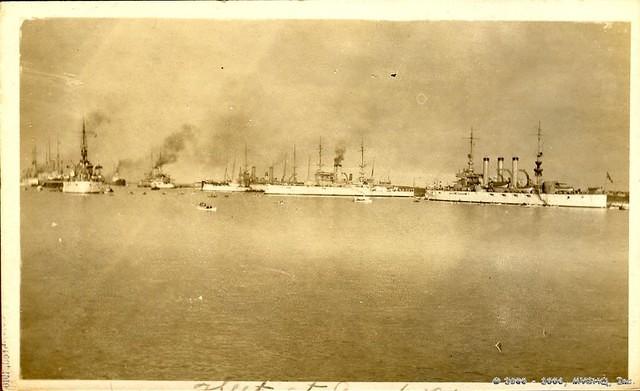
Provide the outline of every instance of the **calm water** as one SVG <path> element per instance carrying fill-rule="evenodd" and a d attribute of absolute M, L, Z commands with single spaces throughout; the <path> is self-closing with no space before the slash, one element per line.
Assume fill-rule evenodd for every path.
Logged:
<path fill-rule="evenodd" d="M 192 190 L 143 193 L 135 188 L 109 195 L 79 196 L 48 192 L 22 191 L 22 372 L 24 378 L 90 379 L 232 379 L 380 381 L 489 381 L 495 376 L 607 376 L 611 379 L 627 373 L 627 317 L 628 213 L 623 211 L 452 204 L 376 199 L 371 205 L 355 204 L 348 199 L 312 198 L 285 198 L 246 194 L 212 198 Z M 195 205 L 202 200 L 218 206 L 216 214 L 197 210 Z M 493 346 L 501 340 L 502 353 Z"/>

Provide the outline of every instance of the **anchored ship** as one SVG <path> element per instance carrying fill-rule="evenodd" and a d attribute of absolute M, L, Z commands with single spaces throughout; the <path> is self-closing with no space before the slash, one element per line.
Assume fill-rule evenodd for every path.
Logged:
<path fill-rule="evenodd" d="M 62 191 L 66 193 L 78 193 L 82 194 L 97 193 L 101 193 L 105 191 L 104 179 L 101 173 L 102 167 L 99 165 L 94 166 L 88 159 L 88 151 L 86 137 L 85 123 L 83 119 L 81 150 L 81 159 L 74 167 L 69 176 L 68 180 L 63 181 Z"/>
<path fill-rule="evenodd" d="M 228 171 L 225 167 L 224 180 L 220 181 L 210 180 L 205 180 L 201 181 L 201 191 L 212 192 L 245 192 L 251 190 L 250 185 L 252 178 L 255 178 L 255 167 L 252 167 L 251 173 L 248 172 L 247 165 L 247 147 L 245 143 L 245 158 L 244 167 L 241 167 L 238 176 L 239 181 L 229 180 L 228 177 Z M 231 177 L 233 177 L 236 167 L 236 161 L 234 157 Z"/>
<path fill-rule="evenodd" d="M 167 189 L 172 189 L 176 187 L 171 178 L 168 174 L 163 173 L 159 166 L 155 166 L 143 179 L 138 182 L 138 187 L 148 187 L 152 190 Z M 121 181 L 125 180 L 121 178 L 117 179 Z"/>
<path fill-rule="evenodd" d="M 114 167 L 113 172 L 113 174 L 111 180 L 111 184 L 115 186 L 126 186 L 127 182 L 125 178 L 121 177 L 119 172 L 120 166 L 120 162 L 118 162 L 118 164 Z"/>
<path fill-rule="evenodd" d="M 151 160 L 151 167 L 150 171 L 146 173 L 144 178 L 139 181 L 137 185 L 138 187 L 142 187 L 151 188 L 151 190 L 168 189 L 172 189 L 176 187 L 172 180 L 170 176 L 162 171 L 162 153 L 159 154 L 159 157 L 156 162 L 152 152 L 150 162 Z M 116 174 L 117 177 L 117 171 Z"/>
<path fill-rule="evenodd" d="M 551 180 L 542 181 L 542 132 L 540 122 L 538 128 L 538 150 L 534 170 L 535 181 L 532 181 L 527 171 L 519 168 L 519 157 L 513 157 L 511 170 L 504 168 L 504 157 L 497 157 L 496 177 L 489 178 L 489 169 L 490 157 L 484 157 L 482 173 L 476 173 L 474 169 L 473 154 L 474 140 L 472 128 L 469 140 L 469 150 L 467 166 L 456 174 L 457 180 L 452 186 L 426 188 L 425 195 L 425 200 L 438 201 L 503 204 L 530 206 L 553 206 L 599 208 L 607 208 L 607 195 L 596 189 L 586 193 L 576 190 L 568 184 Z"/>
<path fill-rule="evenodd" d="M 376 184 L 373 178 L 373 169 L 371 176 L 367 178 L 364 170 L 366 166 L 364 159 L 364 146 L 363 142 L 360 149 L 361 155 L 360 174 L 358 181 L 354 184 L 352 175 L 342 172 L 343 151 L 339 151 L 334 159 L 333 171 L 323 171 L 322 154 L 323 150 L 321 138 L 318 153 L 318 168 L 314 176 L 314 181 L 309 183 L 299 183 L 295 180 L 291 183 L 271 183 L 266 185 L 264 190 L 265 194 L 272 195 L 301 196 L 323 196 L 360 197 L 364 196 L 377 197 L 411 197 L 415 194 L 413 188 L 382 183 Z"/>
<path fill-rule="evenodd" d="M 206 180 L 201 182 L 201 191 L 220 192 L 244 192 L 249 191 L 249 187 L 241 186 L 239 183 L 226 181 L 220 182 Z"/>
<path fill-rule="evenodd" d="M 32 152 L 32 157 L 31 166 L 25 170 L 21 183 L 21 185 L 26 187 L 33 186 L 38 186 L 40 183 L 38 176 L 40 171 L 39 165 L 37 161 L 37 155 L 36 148 L 34 145 Z"/>
<path fill-rule="evenodd" d="M 168 174 L 163 173 L 160 167 L 156 167 L 152 172 L 152 175 L 149 187 L 153 190 L 168 189 L 172 189 L 176 187 L 171 178 Z"/>
<path fill-rule="evenodd" d="M 39 164 L 37 160 L 37 154 L 35 145 L 32 151 L 32 159 L 31 166 L 25 170 L 21 184 L 24 186 L 38 186 L 53 190 L 59 190 L 62 188 L 64 179 L 63 172 L 63 162 L 60 158 L 59 147 L 59 139 L 57 145 L 57 152 L 55 160 L 51 153 L 51 144 L 48 145 L 48 151 L 45 156 L 43 164 Z"/>
<path fill-rule="evenodd" d="M 120 177 L 118 172 L 115 172 L 111 180 L 112 185 L 119 186 L 126 186 L 127 183 L 125 178 Z"/>

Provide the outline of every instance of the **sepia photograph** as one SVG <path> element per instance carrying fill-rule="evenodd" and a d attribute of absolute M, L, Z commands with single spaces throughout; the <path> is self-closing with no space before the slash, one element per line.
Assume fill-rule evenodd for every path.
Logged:
<path fill-rule="evenodd" d="M 632 22 L 621 20 L 495 20 L 288 17 L 103 17 L 98 15 L 24 18 L 16 38 L 19 71 L 16 128 L 10 130 L 19 141 L 14 152 L 19 183 L 6 182 L 7 163 L 3 160 L 2 187 L 16 186 L 17 203 L 2 206 L 16 211 L 16 288 L 20 380 L 194 381 L 186 388 L 212 390 L 221 382 L 264 381 L 256 390 L 269 389 L 265 381 L 333 384 L 384 382 L 451 382 L 564 387 L 576 385 L 633 386 L 630 371 L 630 229 L 631 146 Z"/>

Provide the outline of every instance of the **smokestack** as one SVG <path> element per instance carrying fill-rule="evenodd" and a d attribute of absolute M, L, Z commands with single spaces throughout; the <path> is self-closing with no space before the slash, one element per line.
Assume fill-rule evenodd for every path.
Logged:
<path fill-rule="evenodd" d="M 257 167 L 253 166 L 251 168 L 251 181 L 255 181 L 256 177 L 256 168 Z"/>
<path fill-rule="evenodd" d="M 489 157 L 484 157 L 483 160 L 483 174 L 482 172 L 483 180 L 483 185 L 487 186 L 489 178 L 488 179 L 489 161 Z"/>
<path fill-rule="evenodd" d="M 271 166 L 269 168 L 268 178 L 269 176 L 269 181 L 271 184 L 275 183 L 274 178 L 274 168 L 275 167 Z"/>
<path fill-rule="evenodd" d="M 517 188 L 517 180 L 518 166 L 518 162 L 519 158 L 517 157 L 513 157 L 512 160 L 512 167 L 511 180 L 510 187 L 514 189 Z"/>
<path fill-rule="evenodd" d="M 504 157 L 498 157 L 497 166 L 497 178 L 499 182 L 503 182 L 504 181 L 503 174 L 503 169 Z"/>
<path fill-rule="evenodd" d="M 336 157 L 335 155 L 334 162 L 334 178 L 337 180 L 340 174 L 341 168 L 342 166 L 342 162 L 344 159 L 345 148 L 341 147 L 337 147 L 335 151 Z"/>

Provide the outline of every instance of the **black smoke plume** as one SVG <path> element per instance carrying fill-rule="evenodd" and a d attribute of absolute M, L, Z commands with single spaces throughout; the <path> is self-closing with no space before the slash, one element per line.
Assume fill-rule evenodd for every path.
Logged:
<path fill-rule="evenodd" d="M 167 137 L 164 141 L 163 145 L 158 158 L 155 163 L 155 167 L 160 168 L 165 165 L 177 162 L 181 153 L 189 143 L 193 142 L 195 139 L 194 126 L 185 123 L 180 131 L 175 132 Z"/>
<path fill-rule="evenodd" d="M 111 123 L 111 120 L 107 114 L 99 110 L 97 110 L 92 112 L 87 116 L 86 121 L 88 128 L 94 130 L 102 125 L 106 125 Z"/>

